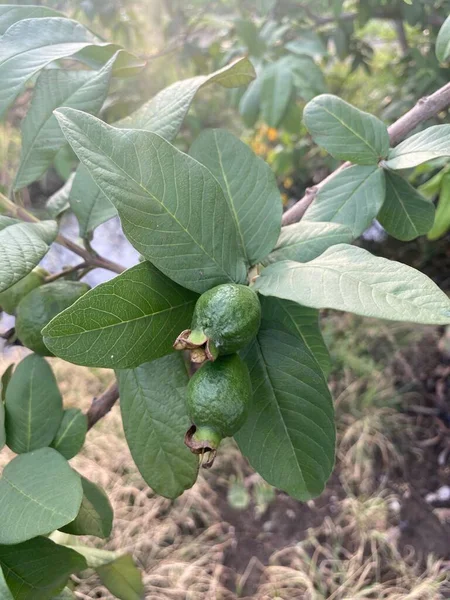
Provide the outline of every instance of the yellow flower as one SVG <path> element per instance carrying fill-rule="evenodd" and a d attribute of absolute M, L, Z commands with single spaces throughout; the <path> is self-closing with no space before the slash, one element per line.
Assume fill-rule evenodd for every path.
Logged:
<path fill-rule="evenodd" d="M 283 204 L 284 205 L 288 202 L 288 198 L 289 199 L 287 194 L 285 193 L 281 193 L 281 196 Z"/>
<path fill-rule="evenodd" d="M 272 142 L 276 141 L 278 137 L 278 133 L 276 129 L 272 127 L 270 127 L 267 131 L 267 136 L 268 140 Z"/>
<path fill-rule="evenodd" d="M 292 178 L 290 177 L 284 178 L 283 185 L 285 189 L 290 189 L 294 183 Z"/>

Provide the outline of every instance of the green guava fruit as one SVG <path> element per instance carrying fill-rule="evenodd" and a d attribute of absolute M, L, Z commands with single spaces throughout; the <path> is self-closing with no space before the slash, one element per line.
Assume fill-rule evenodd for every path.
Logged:
<path fill-rule="evenodd" d="M 250 287 L 238 284 L 222 284 L 211 289 L 200 296 L 195 306 L 191 328 L 182 332 L 175 342 L 174 348 L 180 350 L 185 349 L 196 350 L 192 354 L 193 362 L 202 362 L 207 359 L 213 361 L 219 356 L 232 354 L 248 345 L 257 334 L 261 320 L 261 306 L 257 295 Z"/>
<path fill-rule="evenodd" d="M 32 271 L 9 288 L 0 293 L 0 307 L 7 313 L 13 315 L 21 299 L 34 289 L 42 285 L 46 276 L 49 275 L 47 271 L 39 267 L 35 267 Z"/>
<path fill-rule="evenodd" d="M 203 455 L 209 451 L 209 460 L 203 464 L 204 468 L 212 466 L 219 444 L 223 438 L 232 436 L 242 427 L 247 417 L 252 391 L 250 377 L 247 367 L 237 354 L 217 358 L 214 362 L 206 362 L 193 376 L 190 380 L 187 389 L 187 412 L 193 424 L 186 434 L 185 443 L 194 453 Z"/>
<path fill-rule="evenodd" d="M 41 331 L 50 321 L 55 316 L 70 306 L 90 289 L 89 285 L 84 283 L 68 281 L 56 281 L 34 289 L 21 300 L 17 307 L 17 314 L 15 326 L 16 334 L 21 343 L 36 353 L 45 356 L 53 356 L 44 343 Z"/>

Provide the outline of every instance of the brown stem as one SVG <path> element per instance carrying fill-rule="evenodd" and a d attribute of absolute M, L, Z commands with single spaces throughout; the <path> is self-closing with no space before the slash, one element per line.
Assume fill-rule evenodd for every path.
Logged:
<path fill-rule="evenodd" d="M 450 106 L 450 82 L 429 96 L 420 99 L 413 108 L 391 125 L 388 129 L 391 146 L 395 146 L 420 124 L 435 116 Z M 293 206 L 284 213 L 282 221 L 282 225 L 288 225 L 300 221 L 307 209 L 311 204 L 320 189 L 340 172 L 344 169 L 351 165 L 352 163 L 346 162 L 315 186 L 306 190 L 305 195 Z"/>
<path fill-rule="evenodd" d="M 112 409 L 119 396 L 119 391 L 117 383 L 113 383 L 98 397 L 93 399 L 91 406 L 86 414 L 88 421 L 88 430 L 89 430 Z"/>
<path fill-rule="evenodd" d="M 73 266 L 65 268 L 61 271 L 50 275 L 45 278 L 45 283 L 50 283 L 68 275 L 77 271 L 88 268 L 89 266 L 87 262 L 83 262 Z"/>

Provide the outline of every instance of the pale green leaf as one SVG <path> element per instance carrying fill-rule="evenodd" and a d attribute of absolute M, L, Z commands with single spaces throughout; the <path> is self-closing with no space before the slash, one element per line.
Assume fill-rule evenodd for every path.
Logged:
<path fill-rule="evenodd" d="M 144 596 L 144 586 L 142 580 L 142 576 L 139 570 L 136 566 L 131 555 L 126 554 L 107 564 L 97 567 L 96 570 L 104 586 L 116 597 L 120 600 L 142 600 Z"/>
<path fill-rule="evenodd" d="M 74 594 L 71 590 L 71 589 L 67 587 L 62 590 L 62 592 L 56 596 L 51 600 L 77 600 L 76 596 Z"/>
<path fill-rule="evenodd" d="M 239 110 L 244 122 L 247 127 L 253 127 L 258 119 L 260 111 L 261 93 L 261 87 L 262 79 L 258 78 L 250 84 L 242 96 L 239 103 Z"/>
<path fill-rule="evenodd" d="M 119 381 L 120 401 L 125 435 L 133 458 L 146 483 L 157 493 L 169 498 L 176 498 L 195 483 L 198 467 L 198 457 L 194 456 L 184 444 L 184 436 L 190 424 L 185 405 L 185 389 L 188 382 L 188 377 L 182 356 L 178 353 L 142 365 L 135 370 L 118 371 Z"/>
<path fill-rule="evenodd" d="M 386 197 L 384 202 L 378 215 L 378 219 L 380 223 L 391 236 L 403 241 L 409 241 L 427 233 L 433 225 L 435 212 L 434 205 L 415 190 L 405 179 L 394 172 L 386 171 Z"/>
<path fill-rule="evenodd" d="M 75 550 L 84 557 L 89 568 L 96 569 L 101 566 L 111 563 L 122 555 L 120 552 L 104 550 L 99 548 L 85 546 L 75 538 L 73 538 L 67 534 L 63 534 L 58 531 L 52 533 L 51 538 L 68 548 Z M 71 543 L 66 543 L 67 539 Z"/>
<path fill-rule="evenodd" d="M 283 260 L 291 260 L 301 262 L 307 262 L 314 259 L 331 246 L 341 243 L 350 243 L 353 239 L 353 235 L 350 229 L 338 223 L 318 222 L 303 220 L 301 222 L 282 227 L 280 236 L 274 249 L 263 262 L 264 265 Z"/>
<path fill-rule="evenodd" d="M 316 56 L 323 56 L 328 52 L 321 39 L 315 31 L 302 31 L 297 37 L 285 44 L 285 49 L 297 55 L 304 55 L 313 57 Z"/>
<path fill-rule="evenodd" d="M 439 199 L 435 215 L 434 224 L 428 233 L 427 237 L 431 240 L 436 240 L 443 236 L 450 229 L 450 174 L 446 173 L 443 177 L 439 196 Z"/>
<path fill-rule="evenodd" d="M 320 94 L 325 93 L 327 88 L 324 76 L 322 71 L 311 58 L 304 56 L 285 56 L 281 61 L 291 70 L 293 79 L 293 84 L 300 97 L 307 101 Z M 300 127 L 301 119 L 299 119 L 298 127 Z"/>
<path fill-rule="evenodd" d="M 211 129 L 203 132 L 196 139 L 190 150 L 190 155 L 207 167 L 219 182 L 226 197 L 229 202 L 239 235 L 239 240 L 248 263 L 255 264 L 264 258 L 275 245 L 280 232 L 282 211 L 282 202 L 276 180 L 269 166 L 252 152 L 250 148 L 229 132 L 219 129 Z"/>
<path fill-rule="evenodd" d="M 291 70 L 286 63 L 281 60 L 265 67 L 260 76 L 262 80 L 261 87 L 261 118 L 271 127 L 277 128 L 286 111 L 291 95 L 293 82 Z"/>
<path fill-rule="evenodd" d="M 60 215 L 63 212 L 69 208 L 69 197 L 71 192 L 72 186 L 74 180 L 75 174 L 71 174 L 63 186 L 48 198 L 45 207 L 47 213 L 50 218 L 54 219 Z"/>
<path fill-rule="evenodd" d="M 293 334 L 282 323 L 284 317 L 275 318 L 280 306 L 274 298 L 263 300 L 263 316 L 261 328 L 256 339 L 243 355 L 249 368 L 253 387 L 253 400 L 247 421 L 235 436 L 241 450 L 256 471 L 269 483 L 281 489 L 297 499 L 304 501 L 321 493 L 334 465 L 335 437 L 332 400 L 323 374 L 317 362 L 301 338 Z"/>
<path fill-rule="evenodd" d="M 294 301 L 305 306 L 316 308 L 330 308 L 372 317 L 429 324 L 450 324 L 450 300 L 438 287 L 435 283 L 423 274 L 406 265 L 375 256 L 360 248 L 343 244 L 339 244 L 330 248 L 317 258 L 307 263 L 284 261 L 270 265 L 263 271 L 254 284 L 255 290 L 266 296 L 274 296 Z"/>
<path fill-rule="evenodd" d="M 450 156 L 450 125 L 438 125 L 429 127 L 418 133 L 408 138 L 395 147 L 390 150 L 388 159 L 386 163 L 387 168 L 398 170 L 411 168 L 431 160 L 438 158 Z"/>
<path fill-rule="evenodd" d="M 5 445 L 6 441 L 5 420 L 5 410 L 3 401 L 0 397 L 0 451 Z"/>
<path fill-rule="evenodd" d="M 26 5 L 21 6 L 9 4 L 0 6 L 0 35 L 3 35 L 11 25 L 21 20 L 33 18 L 33 19 L 47 17 L 65 16 L 60 13 L 60 12 L 44 6 Z"/>
<path fill-rule="evenodd" d="M 96 184 L 90 174 L 88 169 L 81 163 L 77 169 L 75 175 L 69 198 L 71 208 L 78 220 L 80 229 L 80 236 L 85 237 L 98 226 L 117 215 L 117 211 L 115 207 Z"/>
<path fill-rule="evenodd" d="M 19 544 L 0 546 L 0 566 L 3 571 L 5 579 L 12 593 L 13 600 L 48 600 L 63 590 L 71 574 L 79 572 L 87 568 L 85 559 L 79 554 L 73 550 L 59 545 L 44 537 L 38 537 Z M 2 600 L 7 600 L 7 597 L 1 596 Z"/>
<path fill-rule="evenodd" d="M 68 460 L 76 456 L 81 449 L 84 443 L 87 431 L 87 416 L 79 409 L 75 408 L 65 409 L 60 425 L 50 445 Z"/>
<path fill-rule="evenodd" d="M 370 225 L 379 212 L 385 198 L 385 178 L 384 171 L 376 166 L 363 166 L 355 165 L 341 171 L 321 188 L 312 203 L 306 211 L 303 218 L 306 221 L 332 222 L 344 225 L 351 230 L 354 238 L 359 237 Z"/>
<path fill-rule="evenodd" d="M 231 281 L 242 283 L 246 280 L 247 265 L 238 244 L 238 234 L 229 205 L 217 181 L 205 167 L 189 156 L 184 154 L 158 135 L 143 130 L 124 130 L 111 127 L 92 116 L 67 107 L 55 112 L 67 139 L 102 191 L 117 208 L 126 237 L 139 252 L 173 280 L 190 289 L 201 293 L 215 285 Z"/>
<path fill-rule="evenodd" d="M 304 112 L 304 123 L 316 143 L 321 146 L 337 159 L 347 160 L 360 165 L 375 165 L 382 159 L 387 157 L 389 149 L 389 137 L 386 126 L 374 116 L 360 110 L 335 96 L 325 94 L 315 98 L 306 105 Z"/>
<path fill-rule="evenodd" d="M 7 446 L 17 454 L 25 453 L 50 445 L 60 425 L 63 415 L 62 398 L 55 378 L 51 368 L 45 359 L 38 355 L 32 354 L 23 359 L 17 366 L 7 387 L 5 404 L 6 418 Z"/>
<path fill-rule="evenodd" d="M 1 565 L 0 567 L 0 598 L 3 600 L 14 600 L 14 599 L 10 590 L 6 582 Z"/>
<path fill-rule="evenodd" d="M 35 223 L 21 222 L 5 217 L 0 217 L 0 292 L 6 290 L 29 273 L 40 261 L 47 252 L 51 243 L 55 240 L 58 230 L 57 223 L 53 221 L 44 221 Z"/>
<path fill-rule="evenodd" d="M 197 295 L 179 286 L 166 277 L 148 262 L 142 262 L 114 278 L 92 289 L 67 309 L 59 314 L 43 329 L 44 343 L 54 354 L 72 363 L 107 368 L 131 368 L 169 353 L 178 334 L 189 327 Z"/>
<path fill-rule="evenodd" d="M 66 106 L 79 109 L 95 115 L 99 112 L 107 95 L 113 66 L 116 59 L 116 54 L 97 72 L 83 70 L 69 71 L 58 69 L 45 70 L 38 77 L 30 107 L 22 124 L 22 150 L 20 162 L 14 183 L 14 189 L 21 189 L 36 180 L 48 169 L 57 153 L 66 142 L 53 111 L 62 106 Z"/>
<path fill-rule="evenodd" d="M 78 515 L 72 522 L 60 528 L 60 531 L 73 535 L 90 535 L 102 538 L 107 538 L 111 533 L 113 521 L 113 510 L 108 498 L 104 491 L 92 482 L 81 476 L 81 481 L 83 489 L 83 497 Z"/>
<path fill-rule="evenodd" d="M 441 27 L 438 34 L 436 41 L 436 56 L 440 62 L 447 62 L 450 57 L 450 15 L 445 21 Z"/>
<path fill-rule="evenodd" d="M 82 498 L 82 488 L 80 477 L 72 470 L 67 462 L 56 450 L 49 448 L 42 448 L 33 452 L 17 456 L 4 468 L 0 483 L 0 521 L 2 525 L 0 529 L 0 544 L 16 544 L 39 535 L 44 535 L 72 521 L 78 513 Z"/>
<path fill-rule="evenodd" d="M 234 20 L 234 24 L 237 36 L 240 38 L 247 48 L 249 56 L 259 57 L 263 54 L 266 48 L 266 45 L 260 35 L 257 27 L 252 20 L 239 18 Z"/>

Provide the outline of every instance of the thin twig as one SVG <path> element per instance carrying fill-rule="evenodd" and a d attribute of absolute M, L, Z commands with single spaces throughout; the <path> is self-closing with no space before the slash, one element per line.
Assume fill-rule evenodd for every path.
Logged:
<path fill-rule="evenodd" d="M 89 267 L 89 263 L 83 262 L 76 265 L 62 269 L 61 271 L 47 276 L 44 280 L 46 284 L 57 280 L 79 270 L 85 269 Z"/>
<path fill-rule="evenodd" d="M 437 115 L 450 106 L 450 82 L 429 96 L 420 99 L 414 107 L 390 126 L 388 129 L 391 146 L 395 146 L 420 124 Z M 284 213 L 282 222 L 284 226 L 300 221 L 309 206 L 310 206 L 320 189 L 340 172 L 351 165 L 351 162 L 346 162 L 315 186 L 307 189 L 304 196 L 293 206 Z"/>
<path fill-rule="evenodd" d="M 93 399 L 91 406 L 86 414 L 88 421 L 88 430 L 90 429 L 112 409 L 119 397 L 119 391 L 117 383 L 113 383 L 98 397 Z"/>

